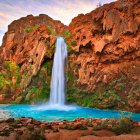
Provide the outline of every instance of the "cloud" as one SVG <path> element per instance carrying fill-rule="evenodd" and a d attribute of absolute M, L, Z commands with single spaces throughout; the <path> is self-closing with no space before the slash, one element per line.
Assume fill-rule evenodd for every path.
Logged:
<path fill-rule="evenodd" d="M 34 16 L 41 14 L 46 14 L 53 18 L 53 19 L 60 20 L 65 24 L 68 25 L 72 19 L 73 18 L 79 14 L 82 13 L 87 13 L 93 10 L 99 2 L 99 0 L 0 0 L 0 30 L 5 31 L 1 33 L 0 34 L 0 40 L 2 40 L 2 36 L 7 29 L 7 27 L 12 21 L 28 15 L 31 14 L 36 15 Z M 102 4 L 113 1 L 116 1 L 114 0 L 100 0 Z"/>

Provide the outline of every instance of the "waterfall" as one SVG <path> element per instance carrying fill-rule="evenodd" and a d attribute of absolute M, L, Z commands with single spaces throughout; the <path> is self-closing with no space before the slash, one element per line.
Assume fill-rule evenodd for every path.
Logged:
<path fill-rule="evenodd" d="M 56 48 L 54 56 L 52 72 L 51 82 L 51 86 L 50 97 L 49 103 L 52 105 L 56 104 L 60 105 L 64 105 L 65 103 L 65 88 L 66 84 L 65 79 L 65 67 L 67 56 L 67 46 L 64 39 L 61 37 L 57 37 L 56 44 L 55 43 Z"/>

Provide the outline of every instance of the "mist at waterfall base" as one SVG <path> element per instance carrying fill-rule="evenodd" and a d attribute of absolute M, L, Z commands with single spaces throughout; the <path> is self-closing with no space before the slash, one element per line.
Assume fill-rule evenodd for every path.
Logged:
<path fill-rule="evenodd" d="M 123 112 L 115 110 L 104 110 L 92 108 L 81 107 L 74 105 L 70 105 L 66 104 L 65 95 L 65 90 L 66 86 L 65 79 L 65 66 L 67 58 L 67 47 L 65 42 L 63 38 L 61 37 L 57 37 L 56 46 L 56 50 L 54 56 L 53 66 L 52 71 L 51 85 L 50 98 L 49 102 L 46 103 L 41 105 L 28 105 L 22 104 L 4 105 L 0 105 L 0 120 L 13 117 L 14 118 L 18 118 L 23 116 L 26 117 L 31 117 L 38 120 L 43 121 L 56 121 L 69 120 L 73 120 L 77 118 L 119 118 L 123 116 L 130 116 L 131 119 L 138 121 L 140 121 L 140 113 L 135 113 Z"/>

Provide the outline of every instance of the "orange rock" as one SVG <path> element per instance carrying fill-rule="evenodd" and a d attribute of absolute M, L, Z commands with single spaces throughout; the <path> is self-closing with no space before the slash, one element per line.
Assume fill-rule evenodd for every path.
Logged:
<path fill-rule="evenodd" d="M 109 84 L 112 79 L 121 72 L 125 74 L 134 73 L 132 79 L 139 80 L 140 74 L 136 71 L 140 71 L 140 61 L 139 57 L 140 53 L 140 32 L 139 27 L 140 23 L 139 16 L 135 14 L 135 18 L 133 15 L 135 13 L 140 13 L 139 2 L 135 0 L 133 1 L 125 0 L 127 1 L 120 0 L 115 2 L 102 6 L 85 15 L 81 14 L 73 19 L 69 26 L 72 36 L 70 39 L 76 41 L 77 45 L 72 47 L 77 49 L 76 55 L 76 59 L 72 61 L 74 61 L 75 65 L 73 68 L 74 73 L 78 78 L 77 83 L 81 86 L 83 85 L 87 90 L 94 91 L 95 88 L 100 88 L 106 84 Z M 132 72 L 131 68 L 134 64 L 136 67 Z M 132 78 L 130 77 L 128 80 Z"/>
<path fill-rule="evenodd" d="M 59 21 L 56 21 L 49 17 L 49 16 L 40 14 L 42 15 L 40 15 L 35 17 L 34 16 L 30 16 L 24 17 L 18 20 L 14 21 L 8 26 L 8 30 L 5 35 L 3 39 L 2 48 L 4 48 L 0 51 L 2 58 L 3 56 L 3 61 L 7 61 L 8 60 L 16 62 L 21 68 L 21 73 L 22 75 L 26 73 L 26 78 L 25 78 L 21 81 L 20 86 L 21 90 L 23 90 L 30 84 L 32 77 L 36 75 L 40 69 L 42 63 L 45 57 L 50 59 L 53 55 L 52 48 L 50 48 L 55 42 L 56 38 L 55 36 L 51 34 L 51 30 L 57 34 L 62 34 L 67 28 L 67 26 L 66 26 Z M 13 76 L 12 80 L 13 84 L 16 82 Z"/>

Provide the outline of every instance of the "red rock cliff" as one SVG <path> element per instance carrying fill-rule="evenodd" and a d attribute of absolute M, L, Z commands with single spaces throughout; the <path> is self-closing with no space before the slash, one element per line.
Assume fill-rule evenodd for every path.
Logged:
<path fill-rule="evenodd" d="M 55 35 L 58 35 L 63 33 L 67 28 L 66 26 L 59 21 L 54 20 L 48 16 L 43 14 L 40 15 L 35 17 L 31 15 L 29 15 L 18 20 L 13 21 L 8 27 L 8 31 L 5 34 L 3 40 L 1 55 L 1 63 L 5 63 L 7 61 L 15 62 L 16 64 L 20 66 L 20 72 L 21 76 L 20 89 L 21 91 L 26 89 L 26 88 L 30 83 L 32 79 L 33 76 L 37 75 L 38 72 L 44 59 L 50 59 L 53 55 L 54 51 Z"/>
<path fill-rule="evenodd" d="M 140 56 L 140 2 L 135 0 L 131 1 L 126 0 L 119 0 L 121 1 L 114 2 L 110 4 L 107 4 L 102 7 L 98 8 L 90 13 L 84 15 L 82 14 L 74 18 L 70 24 L 69 28 L 72 34 L 72 39 L 75 43 L 72 47 L 77 53 L 75 55 L 75 62 L 79 68 L 77 69 L 75 66 L 75 73 L 78 77 L 78 80 L 81 85 L 86 85 L 90 89 L 94 89 L 97 85 L 97 83 L 105 83 L 111 80 L 113 75 L 114 75 L 123 69 L 126 71 L 133 67 L 137 64 L 139 70 Z M 128 66 L 128 69 L 123 67 Z"/>
<path fill-rule="evenodd" d="M 118 108 L 123 108 L 120 102 L 124 101 L 125 106 L 128 106 L 124 109 L 128 108 L 132 110 L 138 110 L 140 103 L 137 98 L 140 96 L 139 86 L 140 82 L 140 25 L 140 0 L 120 0 L 115 2 L 108 4 L 98 8 L 87 14 L 81 14 L 74 18 L 70 24 L 69 29 L 72 35 L 70 39 L 72 46 L 72 50 L 70 56 L 70 63 L 74 63 L 72 69 L 74 74 L 76 78 L 75 85 L 84 91 L 85 90 L 94 94 L 97 97 L 92 97 L 87 100 L 93 99 L 90 104 L 83 100 L 82 98 L 87 96 L 83 95 L 81 99 L 81 103 L 79 100 L 78 104 L 93 106 L 104 108 L 112 107 L 117 104 Z M 106 93 L 103 98 L 98 96 L 101 96 L 96 91 L 100 93 Z M 110 94 L 110 90 L 115 93 L 115 96 Z M 112 106 L 113 100 L 114 104 Z M 92 96 L 88 94 L 88 96 Z M 81 94 L 78 95 L 81 96 Z M 71 101 L 71 95 L 70 98 Z M 99 101 L 102 100 L 102 102 Z"/>

